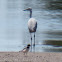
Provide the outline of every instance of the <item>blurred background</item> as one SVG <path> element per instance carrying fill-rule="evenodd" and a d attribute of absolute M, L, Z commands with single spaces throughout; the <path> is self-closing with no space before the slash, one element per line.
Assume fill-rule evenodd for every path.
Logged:
<path fill-rule="evenodd" d="M 29 42 L 30 44 L 30 32 L 29 34 L 27 23 L 29 19 L 29 12 L 24 12 L 23 10 L 29 7 L 31 7 L 33 11 L 33 12 L 32 16 L 37 20 L 38 24 L 36 35 L 36 44 L 35 51 L 38 52 L 62 52 L 62 0 L 0 0 L 0 51 L 17 51 L 22 50 Z"/>

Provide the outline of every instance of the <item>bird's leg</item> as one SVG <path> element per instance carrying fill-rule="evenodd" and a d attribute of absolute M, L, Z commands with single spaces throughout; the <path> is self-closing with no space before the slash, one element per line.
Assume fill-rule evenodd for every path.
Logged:
<path fill-rule="evenodd" d="M 34 42 L 33 46 L 35 46 L 35 31 L 34 34 Z"/>
<path fill-rule="evenodd" d="M 24 54 L 25 56 L 25 53 Z"/>
<path fill-rule="evenodd" d="M 34 39 L 33 50 L 35 53 L 35 31 L 34 34 Z"/>
<path fill-rule="evenodd" d="M 32 36 L 30 32 L 31 38 L 31 53 L 32 51 Z"/>

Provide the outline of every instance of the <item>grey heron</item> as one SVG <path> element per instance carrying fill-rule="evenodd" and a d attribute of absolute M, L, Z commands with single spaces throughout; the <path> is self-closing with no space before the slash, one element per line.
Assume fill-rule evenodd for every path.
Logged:
<path fill-rule="evenodd" d="M 29 11 L 30 13 L 30 19 L 28 21 L 28 28 L 30 33 L 31 39 L 31 47 L 32 45 L 32 33 L 34 33 L 34 44 L 33 44 L 35 47 L 35 34 L 37 27 L 37 22 L 34 17 L 33 19 L 32 16 L 32 8 L 28 8 L 23 11 Z"/>

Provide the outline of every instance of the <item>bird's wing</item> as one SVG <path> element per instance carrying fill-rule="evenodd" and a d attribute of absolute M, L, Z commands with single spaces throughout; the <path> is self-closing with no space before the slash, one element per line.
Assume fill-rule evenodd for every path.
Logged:
<path fill-rule="evenodd" d="M 34 28 L 35 29 L 37 29 L 37 23 L 36 21 Z"/>
<path fill-rule="evenodd" d="M 26 50 L 26 46 L 23 50 L 22 50 L 18 52 L 22 52 Z"/>
<path fill-rule="evenodd" d="M 26 46 L 22 51 L 26 51 L 26 47 L 27 48 Z"/>

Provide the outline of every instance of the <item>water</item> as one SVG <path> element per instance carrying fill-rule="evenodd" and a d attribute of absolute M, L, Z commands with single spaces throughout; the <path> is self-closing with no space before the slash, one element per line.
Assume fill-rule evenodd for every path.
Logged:
<path fill-rule="evenodd" d="M 36 19 L 38 23 L 38 25 L 36 35 L 36 44 L 35 51 L 38 52 L 62 52 L 62 46 L 61 48 L 62 44 L 61 45 L 62 41 L 59 40 L 62 40 L 62 12 L 61 1 L 55 0 L 49 1 L 51 0 L 26 0 L 28 1 L 24 0 L 7 0 L 3 1 L 5 0 L 0 0 L 0 51 L 17 51 L 22 50 L 29 42 L 30 44 L 30 35 L 28 30 L 27 23 L 29 19 L 29 12 L 25 12 L 23 11 L 25 8 L 32 7 L 33 11 L 33 17 L 36 18 Z M 57 42 L 60 43 L 58 46 Z M 56 43 L 55 40 L 56 40 L 57 40 Z M 53 41 L 51 41 L 52 39 Z M 55 43 L 54 45 L 54 41 Z"/>

